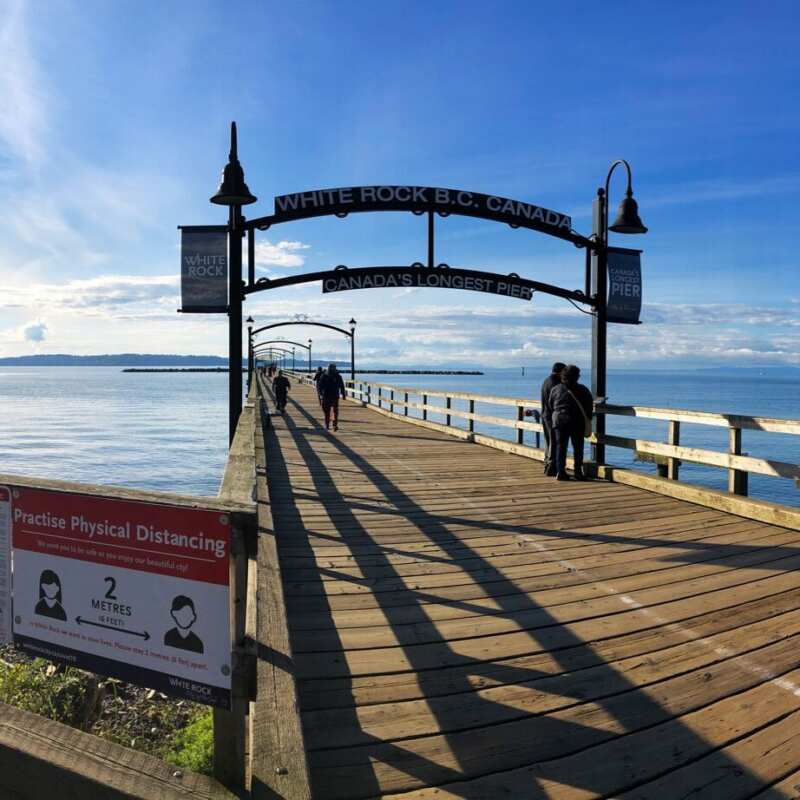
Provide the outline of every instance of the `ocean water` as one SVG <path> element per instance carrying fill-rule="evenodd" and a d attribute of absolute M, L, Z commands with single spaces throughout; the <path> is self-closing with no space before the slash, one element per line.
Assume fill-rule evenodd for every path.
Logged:
<path fill-rule="evenodd" d="M 119 485 L 198 495 L 216 495 L 220 484 L 227 451 L 227 375 L 223 373 L 125 373 L 118 367 L 0 368 L 0 472 L 67 480 Z M 733 377 L 697 373 L 611 372 L 608 381 L 609 402 L 800 419 L 800 380 L 747 375 Z M 488 370 L 481 376 L 360 375 L 362 379 L 384 384 L 538 399 L 538 388 L 545 374 L 528 367 L 524 378 L 518 369 Z M 800 464 L 800 436 L 743 431 L 743 450 L 752 456 Z M 800 507 L 800 491 L 791 480 L 750 475 L 750 496 Z M 607 427 L 611 434 L 666 442 L 667 422 L 610 416 Z M 681 424 L 681 444 L 726 451 L 727 431 L 721 428 Z M 683 463 L 680 479 L 718 489 L 727 487 L 727 471 Z M 631 451 L 608 448 L 608 461 L 654 474 L 654 464 L 634 462 Z M 511 418 L 515 411 L 509 407 L 477 404 L 476 413 Z M 513 439 L 513 429 L 476 423 L 476 431 Z M 535 433 L 525 432 L 525 443 L 535 444 Z M 465 421 L 454 418 L 454 423 L 466 427 Z M 454 409 L 467 406 L 455 400 Z M 443 402 L 431 397 L 430 404 Z"/>
<path fill-rule="evenodd" d="M 0 473 L 14 473 L 55 479 L 135 487 L 197 495 L 217 495 L 222 476 L 227 450 L 227 373 L 125 373 L 118 367 L 0 367 Z"/>

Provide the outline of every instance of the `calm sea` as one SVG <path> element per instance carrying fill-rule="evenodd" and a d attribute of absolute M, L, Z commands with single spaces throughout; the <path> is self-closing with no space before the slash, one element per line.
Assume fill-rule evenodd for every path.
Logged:
<path fill-rule="evenodd" d="M 200 495 L 216 495 L 222 475 L 227 447 L 227 375 L 218 373 L 125 373 L 114 367 L 19 368 L 0 368 L 0 473 L 14 473 L 67 480 L 121 485 Z M 788 418 L 800 418 L 800 380 L 753 376 L 731 377 L 693 373 L 631 372 L 609 374 L 608 393 L 611 402 Z M 381 384 L 536 398 L 543 375 L 529 367 L 524 378 L 518 369 L 488 370 L 483 376 L 363 376 Z M 743 431 L 743 449 L 752 456 L 793 463 L 800 463 L 800 436 Z M 800 491 L 790 479 L 750 476 L 750 495 L 791 505 L 800 505 Z M 609 433 L 665 442 L 667 422 L 611 417 Z M 683 424 L 681 431 L 681 444 L 721 450 L 728 448 L 726 429 Z M 725 470 L 683 464 L 681 479 L 722 490 L 728 482 Z M 652 474 L 656 467 L 648 463 L 634 463 L 631 452 L 610 447 L 608 459 L 614 464 L 632 466 Z M 499 406 L 477 406 L 476 412 L 507 417 L 513 410 Z M 476 430 L 509 438 L 509 429 L 476 424 Z M 535 435 L 526 431 L 526 443 L 535 443 Z"/>

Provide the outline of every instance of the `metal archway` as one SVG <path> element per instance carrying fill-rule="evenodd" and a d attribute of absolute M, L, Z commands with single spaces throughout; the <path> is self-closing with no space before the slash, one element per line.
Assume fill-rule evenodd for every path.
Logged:
<path fill-rule="evenodd" d="M 211 202 L 228 207 L 228 307 L 201 305 L 200 301 L 182 310 L 199 312 L 227 311 L 229 319 L 229 366 L 242 362 L 242 300 L 248 294 L 266 289 L 326 279 L 326 272 L 269 281 L 255 279 L 255 231 L 292 221 L 327 216 L 346 217 L 353 212 L 400 211 L 427 216 L 428 238 L 427 268 L 434 269 L 434 219 L 454 215 L 478 218 L 535 231 L 561 239 L 586 250 L 585 291 L 571 291 L 551 285 L 515 278 L 525 288 L 558 296 L 593 308 L 592 343 L 592 387 L 595 397 L 605 396 L 608 306 L 608 231 L 631 234 L 646 232 L 633 197 L 631 171 L 627 161 L 615 161 L 608 173 L 604 189 L 599 187 L 592 209 L 592 234 L 588 237 L 573 231 L 571 216 L 529 203 L 465 190 L 434 187 L 381 185 L 318 189 L 274 197 L 274 214 L 246 220 L 241 212 L 242 207 L 258 201 L 247 186 L 238 156 L 236 123 L 231 124 L 231 146 L 222 181 Z M 625 165 L 628 175 L 627 191 L 614 224 L 608 226 L 608 191 L 611 175 L 617 165 Z M 232 441 L 242 406 L 241 375 L 237 369 L 229 369 L 229 436 Z M 503 276 L 470 270 L 460 270 L 462 278 L 495 280 Z M 246 236 L 248 249 L 248 281 L 242 281 L 242 239 Z M 595 421 L 595 433 L 603 434 L 606 418 L 601 413 Z M 594 448 L 598 461 L 602 460 L 602 444 Z M 222 226 L 201 226 L 218 234 Z M 343 329 L 323 325 L 348 335 Z"/>

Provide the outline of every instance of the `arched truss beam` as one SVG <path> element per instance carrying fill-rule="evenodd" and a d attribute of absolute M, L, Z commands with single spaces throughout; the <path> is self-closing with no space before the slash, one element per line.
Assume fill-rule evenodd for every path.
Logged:
<path fill-rule="evenodd" d="M 263 355 L 265 350 L 270 352 L 279 354 L 284 355 L 292 355 L 292 351 L 285 348 L 271 347 L 267 347 L 257 352 L 254 348 L 254 355 Z"/>
<path fill-rule="evenodd" d="M 309 321 L 287 321 L 285 322 L 273 323 L 253 330 L 252 335 L 254 336 L 262 331 L 276 328 L 287 325 L 306 325 L 327 328 L 342 333 L 348 337 L 351 337 L 351 332 L 333 325 L 325 323 Z M 270 281 L 269 285 L 261 283 L 256 285 L 259 288 L 243 289 L 245 294 L 266 289 L 278 288 L 283 286 L 323 279 L 319 277 L 312 278 L 302 275 L 286 279 L 278 279 Z M 329 273 L 310 273 L 307 275 L 325 275 Z M 297 280 L 297 278 L 307 278 L 306 280 Z"/>
<path fill-rule="evenodd" d="M 254 342 L 253 347 L 254 350 L 263 346 L 268 346 L 274 344 L 286 344 L 295 345 L 302 348 L 307 350 L 310 349 L 308 345 L 293 341 L 289 340 L 269 340 L 271 341 L 255 343 Z"/>
<path fill-rule="evenodd" d="M 339 279 L 345 276 L 357 279 L 364 276 L 380 274 L 387 277 L 400 271 L 407 271 L 409 266 L 391 266 L 350 268 L 341 266 L 332 270 L 320 271 L 274 279 L 261 278 L 252 286 L 243 286 L 242 292 L 246 295 L 261 291 L 330 279 Z M 419 265 L 420 274 L 437 273 L 446 267 L 448 275 L 476 280 L 496 282 L 513 277 L 515 283 L 528 288 L 534 292 L 539 292 L 592 306 L 596 305 L 596 299 L 587 296 L 583 291 L 566 289 L 548 284 L 519 277 L 515 274 L 506 275 L 484 271 L 447 267 L 443 265 L 432 269 Z M 276 323 L 254 330 L 253 334 L 281 325 L 302 324 L 327 327 L 350 336 L 350 332 L 340 328 L 322 323 L 304 322 L 292 322 Z M 424 288 L 444 288 L 442 287 L 426 286 L 423 282 Z"/>

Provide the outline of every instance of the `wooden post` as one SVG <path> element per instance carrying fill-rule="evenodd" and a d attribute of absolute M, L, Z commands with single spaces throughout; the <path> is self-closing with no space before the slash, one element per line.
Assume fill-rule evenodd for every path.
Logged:
<path fill-rule="evenodd" d="M 748 473 L 737 469 L 729 469 L 728 474 L 728 491 L 734 494 L 747 496 L 748 492 Z M 741 455 L 742 451 L 741 446 L 741 428 L 731 427 L 729 430 L 729 453 L 732 455 Z"/>
<path fill-rule="evenodd" d="M 404 392 L 404 416 L 408 416 L 408 400 L 409 396 L 408 392 Z"/>
<path fill-rule="evenodd" d="M 518 427 L 517 432 L 517 443 L 521 445 L 524 443 L 524 430 Z M 523 406 L 517 406 L 517 418 L 518 422 L 522 422 L 524 419 L 524 410 Z"/>
<path fill-rule="evenodd" d="M 245 637 L 248 558 L 245 545 L 245 534 L 242 524 L 234 518 L 231 531 L 230 588 L 230 620 L 232 636 L 232 707 L 230 711 L 215 708 L 213 712 L 214 756 L 213 760 L 214 778 L 230 789 L 244 789 L 246 780 L 247 725 L 250 697 L 250 676 L 247 671 L 248 661 L 242 657 L 239 647 Z"/>
<path fill-rule="evenodd" d="M 668 443 L 677 447 L 680 443 L 680 421 L 668 421 Z M 679 476 L 680 459 L 669 457 L 667 464 L 667 478 L 671 480 L 678 480 Z"/>
<path fill-rule="evenodd" d="M 474 415 L 475 409 L 475 403 L 474 399 L 469 399 L 469 413 Z M 470 418 L 468 422 L 469 422 L 468 429 L 470 432 L 474 432 L 474 419 Z"/>
<path fill-rule="evenodd" d="M 427 394 L 422 394 L 422 402 L 423 406 L 427 406 Z M 427 408 L 423 408 L 422 414 L 422 418 L 423 420 L 427 420 Z"/>
<path fill-rule="evenodd" d="M 448 396 L 446 399 L 446 407 L 448 410 L 451 409 L 452 403 L 452 398 Z M 449 426 L 451 425 L 451 416 L 448 412 L 446 415 L 446 425 Z"/>
<path fill-rule="evenodd" d="M 367 405 L 371 404 L 371 385 L 367 383 Z"/>

